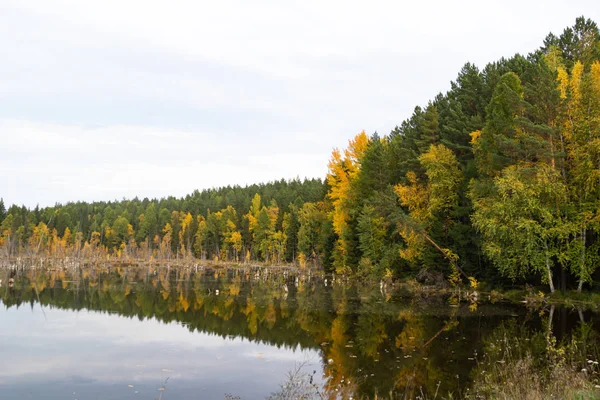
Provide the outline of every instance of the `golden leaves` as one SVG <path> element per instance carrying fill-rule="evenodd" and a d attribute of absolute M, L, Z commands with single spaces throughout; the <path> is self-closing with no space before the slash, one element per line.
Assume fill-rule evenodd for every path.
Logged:
<path fill-rule="evenodd" d="M 360 170 L 360 161 L 369 144 L 369 139 L 365 132 L 363 131 L 351 139 L 347 148 L 345 150 L 343 159 L 339 149 L 334 149 L 328 165 L 329 170 L 327 175 L 327 179 L 330 189 L 327 196 L 332 200 L 333 208 L 331 215 L 334 231 L 339 237 L 337 248 L 341 254 L 347 253 L 348 244 L 345 240 L 345 235 L 349 218 L 348 210 L 351 184 L 357 177 Z"/>
<path fill-rule="evenodd" d="M 471 141 L 470 139 L 470 144 L 474 146 L 477 142 L 481 135 L 481 130 L 477 130 L 470 133 Z"/>
<path fill-rule="evenodd" d="M 406 247 L 400 250 L 400 256 L 404 259 L 408 261 L 413 261 L 417 259 L 421 254 L 423 247 L 425 243 L 424 237 L 413 229 L 404 225 L 399 227 L 399 232 L 404 240 Z"/>
<path fill-rule="evenodd" d="M 600 61 L 595 61 L 591 66 L 590 72 L 592 87 L 595 93 L 596 97 L 600 98 Z"/>
<path fill-rule="evenodd" d="M 395 186 L 394 190 L 400 199 L 402 204 L 408 208 L 411 215 L 414 219 L 420 222 L 426 222 L 431 216 L 428 209 L 429 199 L 429 192 L 426 186 L 420 183 L 415 173 L 410 171 L 406 174 L 409 184 L 405 185 L 400 184 Z"/>
<path fill-rule="evenodd" d="M 463 178 L 460 166 L 453 152 L 443 145 L 431 145 L 429 151 L 419 156 L 419 161 L 425 169 L 428 180 L 427 184 L 421 183 L 415 172 L 409 171 L 406 176 L 408 181 L 406 185 L 395 185 L 394 190 L 398 196 L 403 206 L 407 207 L 412 221 L 416 222 L 416 226 L 410 223 L 400 223 L 399 232 L 405 242 L 406 247 L 400 251 L 401 257 L 409 261 L 413 261 L 420 256 L 425 242 L 426 232 L 435 215 L 442 213 L 447 213 L 458 204 L 458 191 Z M 453 260 L 449 255 L 445 254 L 448 259 Z"/>
<path fill-rule="evenodd" d="M 571 74 L 571 79 L 569 85 L 571 95 L 571 99 L 574 104 L 578 104 L 581 100 L 582 95 L 581 92 L 581 83 L 584 71 L 584 65 L 578 60 L 573 67 Z"/>
<path fill-rule="evenodd" d="M 566 99 L 567 97 L 568 90 L 569 84 L 569 77 L 567 72 L 563 67 L 559 67 L 557 70 L 557 75 L 558 85 L 560 92 L 560 98 L 562 99 Z"/>

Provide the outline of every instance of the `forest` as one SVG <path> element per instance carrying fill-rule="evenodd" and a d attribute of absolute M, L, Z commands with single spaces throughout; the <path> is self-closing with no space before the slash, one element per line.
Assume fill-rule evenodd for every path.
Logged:
<path fill-rule="evenodd" d="M 467 62 L 447 92 L 438 94 L 428 104 L 415 107 L 413 114 L 386 135 L 359 133 L 344 147 L 332 151 L 325 179 L 283 180 L 264 184 L 197 191 L 183 198 L 139 199 L 105 202 L 75 202 L 43 208 L 0 204 L 0 248 L 4 257 L 112 259 L 189 260 L 196 259 L 213 262 L 311 265 L 332 272 L 368 278 L 394 277 L 400 279 L 436 273 L 453 282 L 469 277 L 499 284 L 545 284 L 550 291 L 589 288 L 600 278 L 596 269 L 600 259 L 600 33 L 596 23 L 581 16 L 559 35 L 548 34 L 540 48 L 525 56 L 519 54 L 493 62 L 481 69 Z"/>

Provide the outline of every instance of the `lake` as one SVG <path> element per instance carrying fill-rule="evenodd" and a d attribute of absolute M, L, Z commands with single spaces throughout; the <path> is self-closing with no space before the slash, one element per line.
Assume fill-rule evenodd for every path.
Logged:
<path fill-rule="evenodd" d="M 357 285 L 338 278 L 281 270 L 275 272 L 261 267 L 220 270 L 196 267 L 170 268 L 163 266 L 99 266 L 80 268 L 34 268 L 1 270 L 0 336 L 3 362 L 0 368 L 0 391 L 2 399 L 223 399 L 227 398 L 258 399 L 281 396 L 282 387 L 299 382 L 313 398 L 372 398 L 375 394 L 406 393 L 412 397 L 454 394 L 455 399 L 465 395 L 491 364 L 505 361 L 501 344 L 511 338 L 523 338 L 525 349 L 537 357 L 551 334 L 559 344 L 580 339 L 585 346 L 583 365 L 596 356 L 600 325 L 597 313 L 573 308 L 528 307 L 502 302 L 457 302 L 453 297 L 417 296 L 378 283 Z"/>

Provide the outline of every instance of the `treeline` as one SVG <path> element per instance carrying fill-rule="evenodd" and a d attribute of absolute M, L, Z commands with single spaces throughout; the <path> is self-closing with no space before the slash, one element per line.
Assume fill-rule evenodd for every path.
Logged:
<path fill-rule="evenodd" d="M 19 255 L 38 256 L 101 258 L 148 258 L 157 259 L 196 258 L 205 260 L 248 261 L 255 260 L 277 263 L 294 261 L 298 256 L 298 244 L 308 255 L 310 250 L 303 235 L 307 233 L 306 214 L 316 207 L 324 207 L 321 203 L 327 191 L 321 179 L 296 179 L 242 187 L 236 186 L 194 192 L 184 198 L 148 199 L 137 199 L 112 202 L 79 202 L 51 207 L 30 209 L 13 205 L 7 211 L 0 199 L 0 245 L 7 257 Z"/>
<path fill-rule="evenodd" d="M 343 150 L 333 150 L 325 185 L 314 180 L 309 195 L 278 199 L 246 190 L 241 198 L 222 196 L 219 204 L 190 200 L 212 198 L 213 192 L 196 193 L 185 199 L 162 202 L 146 202 L 142 210 L 127 210 L 126 202 L 118 209 L 79 203 L 37 211 L 45 218 L 28 220 L 34 211 L 12 207 L 2 224 L 4 245 L 11 255 L 40 241 L 36 226 L 62 214 L 67 208 L 83 207 L 84 211 L 74 213 L 80 226 L 69 226 L 70 240 L 115 254 L 134 247 L 164 257 L 191 255 L 202 258 L 260 260 L 273 262 L 314 259 L 328 269 L 374 276 L 411 274 L 429 270 L 442 271 L 453 281 L 469 276 L 490 281 L 500 275 L 515 280 L 547 283 L 553 292 L 555 280 L 563 288 L 593 283 L 595 267 L 600 259 L 598 235 L 600 224 L 600 33 L 595 22 L 581 17 L 560 35 L 548 34 L 542 47 L 526 56 L 518 55 L 489 64 L 482 69 L 468 63 L 463 68 L 447 93 L 438 95 L 424 107 L 416 107 L 412 116 L 386 136 L 359 134 Z"/>

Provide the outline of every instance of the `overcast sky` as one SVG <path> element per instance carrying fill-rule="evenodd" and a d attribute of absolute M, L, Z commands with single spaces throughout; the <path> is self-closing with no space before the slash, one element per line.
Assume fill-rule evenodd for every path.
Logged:
<path fill-rule="evenodd" d="M 478 65 L 538 48 L 549 31 L 559 33 L 582 14 L 600 23 L 600 7 L 596 1 L 506 1 L 489 3 L 482 1 L 274 1 L 0 0 L 0 196 L 8 203 L 45 206 L 65 201 L 180 196 L 197 189 L 298 177 L 324 177 L 332 148 L 342 147 L 359 131 L 387 133 L 409 116 L 416 105 L 422 105 L 446 89 L 467 60 Z"/>

